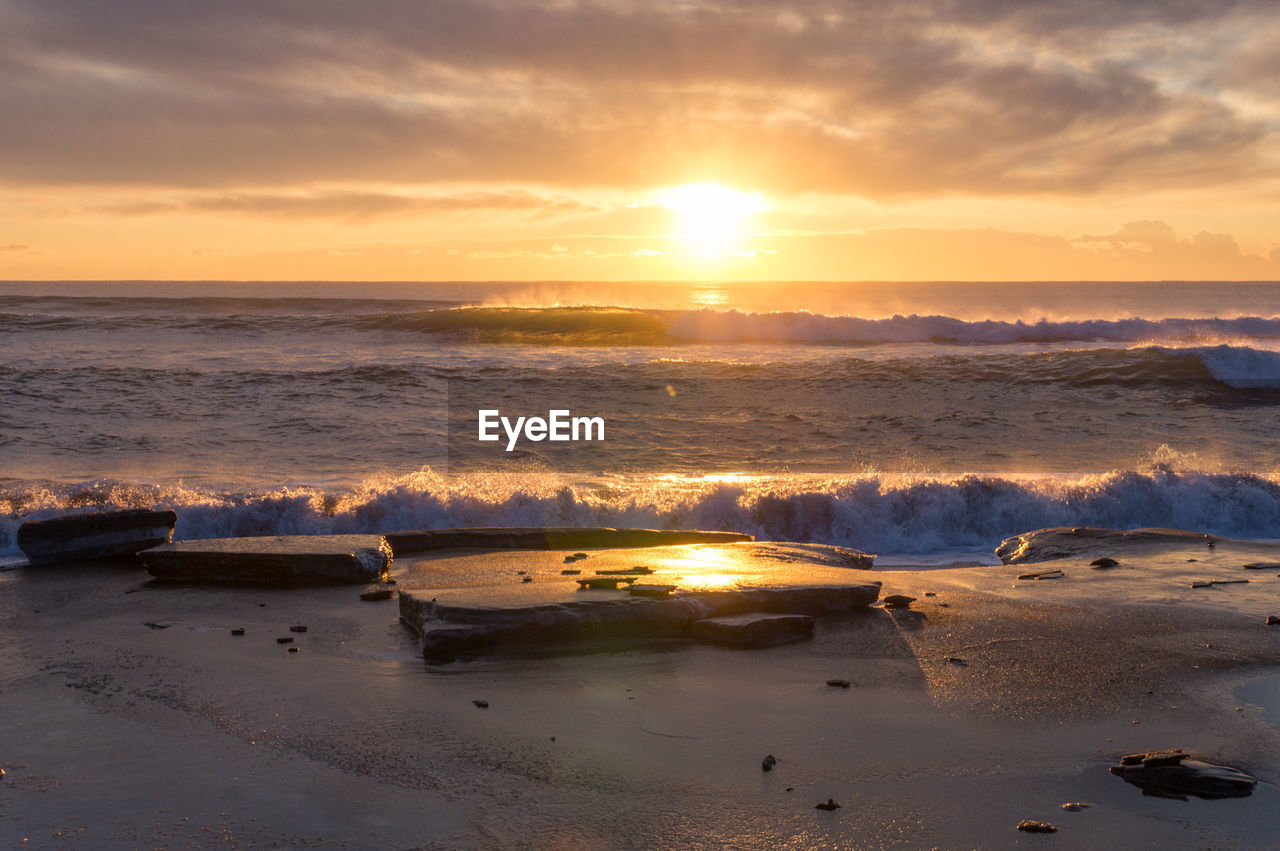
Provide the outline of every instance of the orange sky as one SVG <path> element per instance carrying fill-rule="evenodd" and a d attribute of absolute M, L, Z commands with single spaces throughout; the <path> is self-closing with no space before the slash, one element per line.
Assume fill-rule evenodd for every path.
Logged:
<path fill-rule="evenodd" d="M 0 0 L 0 279 L 650 280 L 671 279 L 1280 279 L 1279 57 L 1272 44 L 1280 19 L 1275 3 L 1186 0 L 956 0 L 949 2 L 465 2 L 152 3 L 127 0 Z"/>

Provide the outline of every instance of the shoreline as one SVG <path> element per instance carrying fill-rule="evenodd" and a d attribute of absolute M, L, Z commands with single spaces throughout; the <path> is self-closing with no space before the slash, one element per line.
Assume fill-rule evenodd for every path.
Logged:
<path fill-rule="evenodd" d="M 1067 580 L 1010 581 L 1026 565 L 922 571 L 849 571 L 920 599 L 905 613 L 877 609 L 820 621 L 813 641 L 754 651 L 682 644 L 555 656 L 498 655 L 444 666 L 425 665 L 391 603 L 360 603 L 351 588 L 272 590 L 144 587 L 136 571 L 98 568 L 10 573 L 0 580 L 3 796 L 0 801 L 0 839 L 75 846 L 151 842 L 209 847 L 237 842 L 302 846 L 314 840 L 409 847 L 682 845 L 697 842 L 744 845 L 1013 845 L 1031 840 L 1013 829 L 1024 818 L 1051 821 L 1070 845 L 1130 840 L 1263 846 L 1275 835 L 1280 757 L 1268 708 L 1240 703 L 1240 688 L 1273 676 L 1279 635 L 1252 613 L 1280 602 L 1280 578 L 1178 598 L 1187 555 L 1175 549 L 1122 557 L 1133 567 L 1093 572 L 1080 560 L 1053 560 Z M 1261 781 L 1251 798 L 1223 801 L 1150 799 L 1105 771 L 1121 754 L 1178 746 L 1247 770 Z M 275 643 L 296 622 L 309 626 L 291 654 Z M 1208 572 L 1244 554 L 1220 543 Z M 843 806 L 833 814 L 812 809 L 831 796 Z M 392 566 L 411 585 L 413 558 Z M 1094 805 L 1076 814 L 1058 808 L 1077 799 Z M 850 690 L 826 686 L 832 676 L 851 680 Z M 779 760 L 773 772 L 759 771 L 766 753 Z"/>

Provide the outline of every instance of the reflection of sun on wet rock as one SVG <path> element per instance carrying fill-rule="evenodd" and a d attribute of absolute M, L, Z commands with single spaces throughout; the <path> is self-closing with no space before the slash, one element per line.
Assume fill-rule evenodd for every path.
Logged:
<path fill-rule="evenodd" d="M 1185 800 L 1189 796 L 1211 799 L 1246 797 L 1253 793 L 1257 780 L 1237 768 L 1212 764 L 1195 758 L 1179 749 L 1126 755 L 1119 764 L 1110 767 L 1110 771 L 1129 783 L 1142 789 L 1144 795 Z"/>

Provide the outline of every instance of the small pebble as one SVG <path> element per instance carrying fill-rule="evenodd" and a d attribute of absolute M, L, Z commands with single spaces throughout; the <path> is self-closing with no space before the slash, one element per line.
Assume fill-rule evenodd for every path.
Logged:
<path fill-rule="evenodd" d="M 575 559 L 584 559 L 588 558 L 588 554 L 584 552 L 577 552 L 573 554 Z"/>
<path fill-rule="evenodd" d="M 382 601 L 391 599 L 394 594 L 393 590 L 389 588 L 380 588 L 363 591 L 360 595 L 361 601 Z"/>
<path fill-rule="evenodd" d="M 767 755 L 762 761 L 761 765 L 762 771 L 767 772 L 771 771 L 775 766 L 777 762 L 776 758 L 772 755 Z"/>
<path fill-rule="evenodd" d="M 1280 617 L 1273 615 L 1266 617 L 1265 625 L 1275 625 L 1280 624 Z"/>
<path fill-rule="evenodd" d="M 522 577 L 522 582 L 528 583 L 533 581 L 533 577 L 527 575 Z"/>
<path fill-rule="evenodd" d="M 1089 808 L 1090 804 L 1081 802 L 1069 802 L 1061 804 L 1061 809 L 1068 811 L 1077 811 Z"/>
<path fill-rule="evenodd" d="M 246 634 L 246 630 L 243 628 L 235 628 L 230 631 L 231 636 L 242 636 Z"/>
<path fill-rule="evenodd" d="M 1017 826 L 1017 830 L 1030 833 L 1053 833 L 1057 831 L 1057 828 L 1046 822 L 1042 822 L 1031 820 L 1021 820 Z"/>
<path fill-rule="evenodd" d="M 484 709 L 489 708 L 489 703 L 484 700 L 473 700 L 472 702 L 475 707 Z"/>
<path fill-rule="evenodd" d="M 946 657 L 946 661 L 954 665 L 963 666 L 967 666 L 967 662 L 963 658 L 957 657 Z"/>
<path fill-rule="evenodd" d="M 286 644 L 291 643 L 295 640 L 291 635 L 287 637 L 278 637 L 276 640 L 278 644 Z"/>
<path fill-rule="evenodd" d="M 299 648 L 295 646 L 292 646 L 288 648 L 288 652 L 291 653 L 295 653 L 299 652 Z"/>
<path fill-rule="evenodd" d="M 836 687 L 844 689 L 850 688 L 851 684 L 849 680 L 834 679 L 826 680 L 826 685 L 832 687 Z"/>
<path fill-rule="evenodd" d="M 842 808 L 840 804 L 836 803 L 833 799 L 829 798 L 827 802 L 815 805 L 815 809 L 827 811 L 834 811 L 835 809 Z"/>
<path fill-rule="evenodd" d="M 289 631 L 296 633 L 305 633 L 308 631 L 308 627 L 304 625 L 293 625 L 289 627 Z"/>
<path fill-rule="evenodd" d="M 924 592 L 923 596 L 928 597 L 937 597 L 936 592 L 928 591 L 929 592 Z"/>

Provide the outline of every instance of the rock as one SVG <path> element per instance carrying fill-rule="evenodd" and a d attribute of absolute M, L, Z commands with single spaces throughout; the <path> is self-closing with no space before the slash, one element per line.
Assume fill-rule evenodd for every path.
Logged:
<path fill-rule="evenodd" d="M 295 639 L 291 636 L 287 637 L 278 637 L 276 640 L 278 644 L 285 644 L 292 643 Z"/>
<path fill-rule="evenodd" d="M 851 684 L 849 680 L 835 679 L 826 680 L 826 685 L 830 687 L 836 687 L 844 689 L 850 688 Z"/>
<path fill-rule="evenodd" d="M 171 622 L 161 622 L 150 621 L 144 622 L 144 626 L 156 630 L 163 630 L 175 625 Z"/>
<path fill-rule="evenodd" d="M 1119 764 L 1110 767 L 1110 771 L 1129 783 L 1142 789 L 1144 795 L 1181 799 L 1192 796 L 1208 799 L 1217 799 L 1249 796 L 1258 782 L 1240 769 L 1212 764 L 1194 757 L 1180 750 L 1154 751 L 1123 756 Z"/>
<path fill-rule="evenodd" d="M 1280 562 L 1256 562 L 1243 565 L 1243 569 L 1248 570 L 1275 570 L 1280 569 Z"/>
<path fill-rule="evenodd" d="M 584 559 L 588 558 L 588 554 L 584 552 L 577 552 L 573 554 L 575 559 Z"/>
<path fill-rule="evenodd" d="M 386 534 L 394 555 L 442 549 L 495 549 L 574 550 L 600 548 L 641 548 L 674 545 L 709 543 L 715 544 L 753 541 L 752 536 L 729 532 L 623 529 L 598 527 L 557 528 L 545 527 L 468 527 L 464 528 L 407 531 Z M 566 563 L 575 560 L 573 555 L 566 555 Z M 580 553 L 585 559 L 589 554 Z"/>
<path fill-rule="evenodd" d="M 772 755 L 767 755 L 762 761 L 761 767 L 763 772 L 769 772 L 774 768 L 777 762 L 776 758 Z"/>
<path fill-rule="evenodd" d="M 896 609 L 909 607 L 911 603 L 915 602 L 916 598 L 904 595 L 895 594 L 884 597 L 883 604 L 886 608 Z"/>
<path fill-rule="evenodd" d="M 176 513 L 171 510 L 127 510 L 73 515 L 23 523 L 18 529 L 16 543 L 26 556 L 31 566 L 40 567 L 63 562 L 108 559 L 130 559 L 141 551 L 170 541 L 176 521 Z"/>
<path fill-rule="evenodd" d="M 567 592 L 565 602 L 528 604 L 521 602 L 495 607 L 483 601 L 454 603 L 436 599 L 434 591 L 403 591 L 399 596 L 399 621 L 420 636 L 423 657 L 434 663 L 444 663 L 512 648 L 523 650 L 539 645 L 576 646 L 599 643 L 609 645 L 690 638 L 693 623 L 702 619 L 755 612 L 829 614 L 853 612 L 870 606 L 879 597 L 879 582 L 860 582 L 847 584 L 690 591 L 664 598 L 654 598 Z"/>
<path fill-rule="evenodd" d="M 246 630 L 243 628 L 234 628 L 229 632 L 233 636 L 243 636 L 246 634 Z"/>
<path fill-rule="evenodd" d="M 872 554 L 868 554 L 860 551 L 842 547 L 837 547 L 834 552 L 842 558 L 845 564 L 850 567 L 857 569 L 872 569 L 876 556 Z"/>
<path fill-rule="evenodd" d="M 1078 811 L 1089 808 L 1091 804 L 1080 802 L 1069 802 L 1061 804 L 1061 809 L 1068 811 Z"/>
<path fill-rule="evenodd" d="M 576 557 L 572 555 L 564 556 L 564 563 L 572 563 L 576 561 Z"/>
<path fill-rule="evenodd" d="M 295 653 L 299 652 L 299 648 L 296 646 L 291 646 L 287 649 L 289 653 Z"/>
<path fill-rule="evenodd" d="M 1265 625 L 1276 625 L 1280 624 L 1280 617 L 1273 615 L 1266 617 Z"/>
<path fill-rule="evenodd" d="M 531 582 L 533 581 L 533 577 L 527 575 L 522 577 L 522 582 L 527 583 Z"/>
<path fill-rule="evenodd" d="M 815 809 L 826 811 L 833 811 L 842 807 L 832 799 L 830 798 L 824 803 L 815 804 Z"/>
<path fill-rule="evenodd" d="M 1207 541 L 1211 548 L 1216 540 L 1202 533 L 1166 528 L 1146 528 L 1130 530 L 1120 530 L 1089 527 L 1053 527 L 1022 534 L 1005 539 L 994 551 L 1004 564 L 1031 563 L 1063 558 L 1097 557 L 1112 552 L 1127 552 L 1136 546 L 1151 547 L 1186 546 Z"/>
<path fill-rule="evenodd" d="M 581 589 L 605 589 L 616 590 L 619 584 L 628 584 L 636 581 L 636 577 L 632 576 L 595 576 L 576 580 Z"/>
<path fill-rule="evenodd" d="M 564 569 L 559 573 L 566 576 L 574 576 L 579 575 L 583 572 L 579 569 Z"/>
<path fill-rule="evenodd" d="M 809 615 L 751 613 L 731 616 L 702 619 L 694 622 L 690 630 L 693 637 L 702 642 L 745 648 L 756 648 L 773 646 L 812 637 L 814 629 L 814 619 Z"/>
<path fill-rule="evenodd" d="M 289 631 L 296 633 L 305 633 L 308 631 L 308 627 L 304 625 L 293 625 L 289 627 Z"/>
<path fill-rule="evenodd" d="M 396 592 L 390 588 L 380 588 L 376 586 L 370 586 L 360 594 L 360 600 L 365 601 L 382 601 L 391 599 Z"/>
<path fill-rule="evenodd" d="M 1189 586 L 1191 588 L 1205 588 L 1217 585 L 1232 584 L 1246 584 L 1250 581 L 1247 579 L 1216 579 L 1214 580 L 1200 580 L 1192 581 Z"/>
<path fill-rule="evenodd" d="M 622 569 L 600 570 L 595 571 L 596 575 L 646 575 L 654 573 L 653 569 L 646 566 L 634 566 L 634 567 Z"/>
<path fill-rule="evenodd" d="M 516 575 L 520 575 L 521 576 L 526 575 L 527 571 L 525 570 L 518 570 L 517 572 L 516 570 Z"/>
<path fill-rule="evenodd" d="M 960 666 L 967 666 L 967 662 L 963 658 L 957 657 L 945 657 L 945 661 L 953 665 Z"/>
<path fill-rule="evenodd" d="M 369 582 L 385 578 L 392 559 L 390 547 L 381 535 L 319 535 L 193 540 L 161 545 L 139 554 L 144 566 L 157 580 L 215 584 L 286 587 Z"/>
<path fill-rule="evenodd" d="M 923 596 L 928 597 L 937 597 L 936 592 L 928 591 L 929 592 L 924 592 Z"/>
<path fill-rule="evenodd" d="M 489 703 L 484 700 L 472 700 L 472 704 L 478 708 L 486 709 L 489 708 Z"/>
<path fill-rule="evenodd" d="M 628 589 L 630 594 L 637 597 L 665 598 L 670 596 L 677 588 L 677 586 L 668 584 L 631 584 Z"/>
<path fill-rule="evenodd" d="M 1108 569 L 1119 565 L 1119 563 L 1116 559 L 1109 557 L 1104 557 L 1093 560 L 1089 565 L 1097 569 Z"/>
<path fill-rule="evenodd" d="M 1017 575 L 1017 580 L 1041 580 L 1062 578 L 1066 575 L 1059 569 Z"/>
<path fill-rule="evenodd" d="M 1023 832 L 1034 833 L 1055 833 L 1058 829 L 1049 823 L 1026 819 L 1021 821 L 1017 825 L 1016 829 Z"/>

